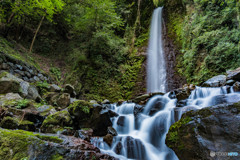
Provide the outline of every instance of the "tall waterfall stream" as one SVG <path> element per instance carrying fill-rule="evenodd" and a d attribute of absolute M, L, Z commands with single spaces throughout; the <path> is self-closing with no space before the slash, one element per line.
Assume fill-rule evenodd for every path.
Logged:
<path fill-rule="evenodd" d="M 118 136 L 114 137 L 112 145 L 110 146 L 104 142 L 102 138 L 93 138 L 91 143 L 100 148 L 103 153 L 106 153 L 120 159 L 155 160 L 178 160 L 178 158 L 172 150 L 166 146 L 165 141 L 166 135 L 171 125 L 180 119 L 183 113 L 192 109 L 199 109 L 210 106 L 215 105 L 219 103 L 217 97 L 220 95 L 225 95 L 225 99 L 227 102 L 231 102 L 231 97 L 235 96 L 240 99 L 240 94 L 235 92 L 230 88 L 225 87 L 213 88 L 206 88 L 196 87 L 196 89 L 192 91 L 190 96 L 186 101 L 186 105 L 180 108 L 176 107 L 177 99 L 171 97 L 169 92 L 163 95 L 157 95 L 151 98 L 145 106 L 143 110 L 137 113 L 136 110 L 139 105 L 132 103 L 128 103 L 126 102 L 119 106 L 112 104 L 110 109 L 119 114 L 119 116 L 112 118 L 113 128 L 118 132 Z M 150 41 L 148 51 L 149 55 L 148 60 L 148 92 L 165 92 L 166 74 L 164 55 L 162 47 L 161 28 L 162 8 L 157 8 L 154 12 L 152 21 Z M 158 108 L 157 112 L 153 114 L 150 110 L 154 108 Z"/>

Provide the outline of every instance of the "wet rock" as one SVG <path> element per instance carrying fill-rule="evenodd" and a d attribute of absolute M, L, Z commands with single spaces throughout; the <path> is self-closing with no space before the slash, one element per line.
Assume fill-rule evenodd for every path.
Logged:
<path fill-rule="evenodd" d="M 118 134 L 116 130 L 112 127 L 108 127 L 108 134 L 111 134 L 113 136 L 117 136 Z"/>
<path fill-rule="evenodd" d="M 233 86 L 233 90 L 236 92 L 240 92 L 240 82 L 235 82 Z"/>
<path fill-rule="evenodd" d="M 123 146 L 121 142 L 118 142 L 114 149 L 114 152 L 117 154 L 122 154 L 122 150 Z"/>
<path fill-rule="evenodd" d="M 177 102 L 176 107 L 182 107 L 186 106 L 187 102 L 187 100 L 181 100 Z"/>
<path fill-rule="evenodd" d="M 146 151 L 144 146 L 140 140 L 139 139 L 135 139 L 129 136 L 125 139 L 124 144 L 124 148 L 125 148 L 127 153 L 127 157 L 131 159 L 145 159 L 146 157 L 145 158 L 146 154 Z"/>
<path fill-rule="evenodd" d="M 144 108 L 144 106 L 138 105 L 136 104 L 134 107 L 134 116 L 136 116 L 140 113 L 143 112 Z"/>
<path fill-rule="evenodd" d="M 151 115 L 151 116 L 161 110 L 164 109 L 165 106 L 168 101 L 168 99 L 164 97 L 159 97 L 155 102 L 153 106 L 150 110 L 149 115 Z"/>
<path fill-rule="evenodd" d="M 223 86 L 226 82 L 227 77 L 224 75 L 219 75 L 214 77 L 213 77 L 205 82 L 204 82 L 202 86 L 205 87 L 219 87 Z"/>
<path fill-rule="evenodd" d="M 235 82 L 234 80 L 228 80 L 226 83 L 226 85 L 228 85 L 232 86 Z"/>
<path fill-rule="evenodd" d="M 124 116 L 120 116 L 117 121 L 117 125 L 122 126 L 124 126 L 125 121 L 125 117 Z"/>
<path fill-rule="evenodd" d="M 76 132 L 74 136 L 80 138 L 89 142 L 90 142 L 90 140 L 93 135 L 93 130 L 90 128 L 85 128 L 87 129 L 83 129 L 76 131 Z"/>
<path fill-rule="evenodd" d="M 120 115 L 115 112 L 111 110 L 108 110 L 109 116 L 112 117 L 116 117 Z"/>
<path fill-rule="evenodd" d="M 240 102 L 233 104 L 232 103 L 228 104 L 227 103 L 214 106 L 195 111 L 188 112 L 183 115 L 180 121 L 177 122 L 171 126 L 166 139 L 166 144 L 175 151 L 179 159 L 190 160 L 194 159 L 197 160 L 208 159 L 210 160 L 214 158 L 210 156 L 210 152 L 218 152 L 235 151 L 239 151 L 240 147 L 238 144 L 240 139 L 239 135 L 240 129 L 240 116 L 239 118 L 240 110 Z M 215 156 L 214 159 L 224 160 L 227 157 Z M 237 157 L 231 157 L 231 159 L 236 160 L 239 158 Z"/>
<path fill-rule="evenodd" d="M 64 108 L 68 107 L 68 106 L 70 103 L 70 94 L 66 93 L 64 93 L 60 95 L 56 102 L 59 107 Z"/>
<path fill-rule="evenodd" d="M 191 89 L 189 88 L 184 88 L 180 89 L 174 90 L 177 100 L 179 101 L 187 99 L 190 95 L 191 93 Z"/>
<path fill-rule="evenodd" d="M 107 135 L 103 137 L 103 141 L 106 142 L 110 147 L 112 145 L 113 139 L 113 135 L 109 134 L 107 134 Z"/>
<path fill-rule="evenodd" d="M 68 84 L 66 84 L 64 88 L 64 92 L 67 93 L 69 93 L 71 97 L 75 98 L 76 97 L 76 93 L 74 87 L 72 85 Z"/>
<path fill-rule="evenodd" d="M 240 81 L 240 67 L 236 69 L 231 71 L 227 71 L 227 79 L 230 80 L 231 79 L 236 81 Z"/>

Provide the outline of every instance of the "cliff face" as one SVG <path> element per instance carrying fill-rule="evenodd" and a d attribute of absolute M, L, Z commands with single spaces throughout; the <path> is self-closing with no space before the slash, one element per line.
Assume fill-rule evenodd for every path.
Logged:
<path fill-rule="evenodd" d="M 166 24 L 167 20 L 166 17 L 166 13 L 164 9 L 164 16 L 163 14 L 164 19 L 163 24 L 163 45 L 165 54 L 167 74 L 167 91 L 173 90 L 174 89 L 179 88 L 185 84 L 186 82 L 185 78 L 179 74 L 176 67 L 177 65 L 177 56 L 181 54 L 180 53 L 179 48 L 175 45 L 174 44 L 173 40 L 169 37 L 168 32 L 169 32 L 167 27 Z"/>

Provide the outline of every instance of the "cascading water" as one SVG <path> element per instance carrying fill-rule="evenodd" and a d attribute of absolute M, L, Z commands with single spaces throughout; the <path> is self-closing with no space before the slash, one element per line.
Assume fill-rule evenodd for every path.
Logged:
<path fill-rule="evenodd" d="M 148 93 L 153 92 L 161 92 L 165 93 L 166 91 L 166 72 L 165 59 L 163 47 L 162 38 L 162 7 L 158 7 L 160 8 L 155 9 L 153 15 L 151 25 L 151 30 L 148 49 L 147 69 L 147 91 Z"/>
<path fill-rule="evenodd" d="M 180 108 L 176 106 L 177 99 L 171 99 L 168 93 L 164 95 L 157 95 L 150 99 L 141 112 L 137 112 L 140 106 L 134 103 L 125 103 L 119 106 L 115 104 L 111 105 L 111 110 L 119 114 L 119 116 L 112 118 L 113 126 L 116 130 L 119 135 L 114 137 L 112 145 L 110 146 L 104 142 L 102 138 L 93 138 L 92 143 L 96 146 L 100 148 L 103 153 L 106 153 L 116 157 L 122 160 L 128 159 L 145 160 L 178 160 L 178 159 L 174 152 L 169 148 L 165 145 L 165 141 L 166 135 L 169 129 L 172 124 L 180 119 L 182 114 L 185 112 L 223 103 L 229 103 L 239 101 L 240 97 L 240 93 L 234 93 L 232 89 L 227 87 L 211 88 L 206 88 L 196 87 L 196 89 L 192 91 L 188 99 L 185 106 Z M 156 113 L 156 107 L 158 110 Z"/>

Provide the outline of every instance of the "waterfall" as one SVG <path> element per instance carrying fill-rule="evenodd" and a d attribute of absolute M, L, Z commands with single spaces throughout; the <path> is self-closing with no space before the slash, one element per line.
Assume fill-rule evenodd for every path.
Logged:
<path fill-rule="evenodd" d="M 161 92 L 165 93 L 166 91 L 166 72 L 165 59 L 163 47 L 162 36 L 162 7 L 158 7 L 160 8 L 155 9 L 153 15 L 151 25 L 151 30 L 150 34 L 148 50 L 147 67 L 147 91 L 148 93 L 153 92 Z"/>

